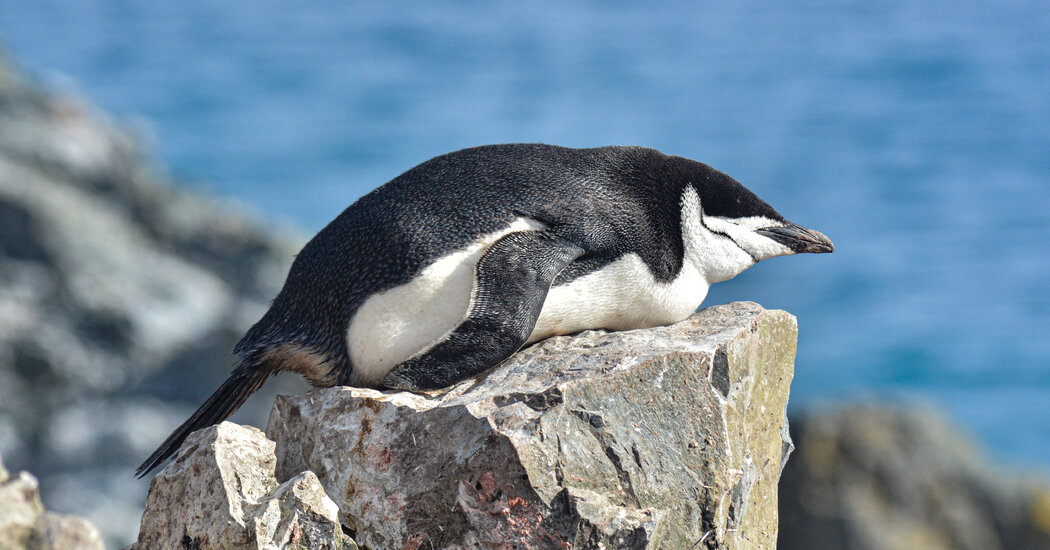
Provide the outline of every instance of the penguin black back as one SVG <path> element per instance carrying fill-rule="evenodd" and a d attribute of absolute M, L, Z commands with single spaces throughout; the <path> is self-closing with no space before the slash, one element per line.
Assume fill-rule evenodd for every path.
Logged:
<path fill-rule="evenodd" d="M 443 155 L 420 164 L 354 202 L 303 247 L 273 305 L 234 348 L 240 359 L 229 379 L 139 467 L 137 474 L 144 475 L 171 456 L 191 432 L 226 419 L 274 372 L 297 371 L 316 386 L 355 385 L 419 391 L 444 387 L 491 369 L 526 344 L 554 334 L 566 334 L 589 328 L 631 329 L 674 323 L 695 311 L 712 283 L 729 278 L 763 258 L 802 252 L 831 252 L 831 241 L 818 232 L 795 225 L 729 176 L 704 164 L 641 147 L 568 148 L 538 144 L 513 144 L 477 147 Z"/>

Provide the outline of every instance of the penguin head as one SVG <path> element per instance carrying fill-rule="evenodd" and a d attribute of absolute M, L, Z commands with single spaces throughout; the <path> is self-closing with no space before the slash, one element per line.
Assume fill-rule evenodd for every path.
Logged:
<path fill-rule="evenodd" d="M 694 235 L 694 259 L 712 283 L 731 278 L 759 261 L 778 256 L 806 253 L 831 253 L 834 249 L 832 241 L 821 232 L 801 226 L 787 220 L 768 204 L 731 177 L 702 163 L 698 163 L 700 169 L 694 173 L 683 199 L 683 225 L 692 227 L 687 231 Z M 689 205 L 692 200 L 698 204 Z"/>

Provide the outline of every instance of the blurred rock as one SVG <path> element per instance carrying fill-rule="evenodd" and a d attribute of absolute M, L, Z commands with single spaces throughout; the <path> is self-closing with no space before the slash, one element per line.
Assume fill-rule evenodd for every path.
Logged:
<path fill-rule="evenodd" d="M 104 546 L 101 535 L 93 525 L 81 518 L 46 512 L 40 498 L 36 477 L 24 471 L 11 478 L 0 460 L 0 549 L 9 550 L 102 550 Z"/>
<path fill-rule="evenodd" d="M 11 67 L 0 61 L 0 450 L 14 468 L 30 469 L 38 475 L 45 500 L 96 521 L 112 545 L 131 540 L 145 490 L 144 482 L 130 481 L 131 471 L 228 375 L 234 342 L 260 316 L 276 293 L 301 240 L 263 228 L 236 208 L 177 189 L 153 170 L 136 136 L 75 98 L 53 96 L 43 91 Z M 248 403 L 239 420 L 261 425 L 279 382 Z M 295 392 L 306 386 L 294 381 Z"/>
<path fill-rule="evenodd" d="M 305 470 L 314 471 L 341 510 L 340 519 L 356 533 L 355 538 L 367 548 L 709 548 L 774 548 L 777 534 L 777 482 L 790 442 L 783 440 L 786 402 L 793 371 L 797 327 L 793 315 L 765 310 L 751 302 L 709 308 L 674 326 L 615 333 L 596 331 L 549 339 L 523 350 L 488 375 L 430 395 L 339 387 L 277 399 L 266 433 L 277 442 L 277 478 L 284 481 Z"/>
<path fill-rule="evenodd" d="M 224 422 L 192 434 L 183 445 L 176 460 L 152 479 L 136 548 L 253 549 L 303 548 L 333 550 L 349 550 L 358 548 L 343 532 L 338 519 L 338 509 L 311 471 L 299 473 L 280 485 L 274 477 L 275 467 L 274 444 L 257 429 Z"/>
<path fill-rule="evenodd" d="M 838 550 L 1031 550 L 1050 548 L 1050 483 L 1044 478 L 1025 476 L 991 465 L 973 442 L 960 436 L 962 430 L 929 410 L 867 405 L 809 414 L 791 421 L 799 447 L 783 472 L 780 490 L 781 524 L 779 546 L 781 550 L 807 549 Z"/>

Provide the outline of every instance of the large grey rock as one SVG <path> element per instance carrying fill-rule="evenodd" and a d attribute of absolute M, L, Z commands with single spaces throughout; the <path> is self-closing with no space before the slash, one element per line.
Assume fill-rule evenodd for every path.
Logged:
<path fill-rule="evenodd" d="M 775 548 L 777 533 L 777 481 L 791 443 L 785 440 L 785 409 L 793 368 L 797 331 L 794 317 L 782 311 L 767 311 L 750 302 L 708 308 L 675 326 L 616 333 L 596 331 L 550 339 L 522 351 L 485 377 L 430 395 L 336 387 L 277 400 L 266 433 L 277 442 L 277 479 L 287 479 L 305 470 L 313 470 L 341 510 L 340 518 L 367 548 L 700 548 Z"/>
<path fill-rule="evenodd" d="M 976 445 L 963 434 L 964 430 L 928 409 L 869 404 L 810 413 L 793 420 L 799 448 L 785 470 L 781 486 L 781 549 L 868 550 L 1032 550 L 1050 548 L 1050 481 L 1043 477 L 1023 474 L 993 465 Z"/>
<path fill-rule="evenodd" d="M 104 548 L 101 536 L 96 528 L 84 519 L 47 512 L 41 502 L 36 478 L 27 472 L 21 472 L 12 478 L 0 462 L 0 549 L 7 550 L 100 550 Z"/>
<path fill-rule="evenodd" d="M 349 550 L 358 548 L 343 532 L 338 519 L 338 508 L 326 494 L 314 474 L 308 471 L 299 473 L 280 485 L 274 477 L 275 467 L 274 444 L 257 429 L 224 422 L 216 426 L 195 432 L 183 445 L 176 460 L 152 479 L 137 544 L 138 549 L 191 548 L 200 550 L 219 549 L 268 549 L 301 548 L 333 550 Z"/>
<path fill-rule="evenodd" d="M 236 208 L 176 188 L 152 167 L 136 135 L 75 97 L 48 93 L 0 59 L 0 450 L 14 469 L 31 468 L 39 478 L 44 499 L 63 511 L 88 516 L 102 529 L 112 547 L 131 541 L 146 487 L 128 474 L 227 376 L 234 342 L 258 318 L 276 293 L 301 240 L 262 227 Z M 237 420 L 262 425 L 280 381 L 249 402 Z M 286 391 L 306 388 L 292 377 Z"/>

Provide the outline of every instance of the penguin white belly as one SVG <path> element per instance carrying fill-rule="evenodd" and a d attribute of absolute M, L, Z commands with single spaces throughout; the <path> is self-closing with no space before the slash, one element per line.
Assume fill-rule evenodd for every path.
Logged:
<path fill-rule="evenodd" d="M 702 211 L 698 194 L 688 186 L 681 199 L 682 238 L 684 251 L 682 268 L 676 278 L 669 282 L 658 282 L 641 258 L 635 253 L 627 254 L 601 269 L 550 290 L 535 328 L 529 338 L 530 343 L 554 335 L 572 333 L 587 329 L 603 328 L 613 330 L 624 330 L 666 325 L 685 319 L 698 308 L 708 292 L 711 282 L 706 273 L 710 272 L 711 254 L 705 255 L 699 251 L 712 249 L 711 240 L 719 240 L 701 223 Z"/>
<path fill-rule="evenodd" d="M 666 325 L 685 319 L 697 309 L 707 293 L 709 284 L 691 263 L 686 262 L 676 279 L 668 283 L 658 282 L 638 255 L 631 253 L 620 258 L 601 269 L 550 290 L 544 303 L 539 320 L 528 341 L 534 342 L 553 335 L 569 334 L 588 329 L 603 328 L 613 330 L 624 330 Z"/>
<path fill-rule="evenodd" d="M 347 345 L 353 364 L 357 383 L 375 385 L 394 367 L 409 357 L 433 344 L 462 322 L 469 306 L 474 286 L 474 269 L 481 255 L 501 237 L 513 232 L 544 229 L 543 223 L 523 217 L 516 219 L 504 229 L 480 236 L 469 245 L 437 259 L 406 284 L 380 292 L 370 297 L 358 308 L 347 329 Z"/>

